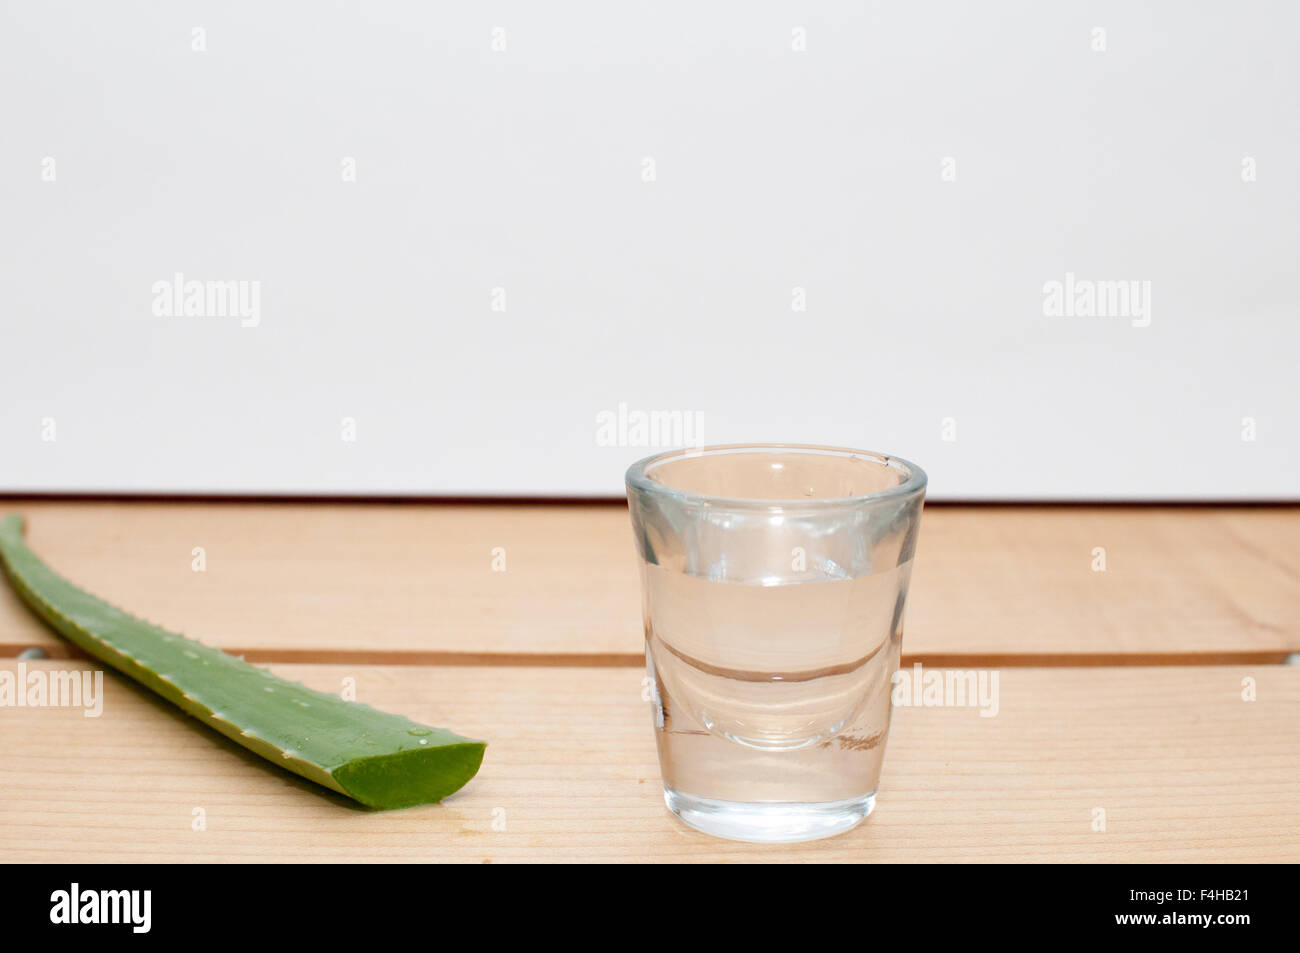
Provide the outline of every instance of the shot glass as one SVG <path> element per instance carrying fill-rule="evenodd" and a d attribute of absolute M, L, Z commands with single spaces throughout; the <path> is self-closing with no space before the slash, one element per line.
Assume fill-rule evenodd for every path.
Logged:
<path fill-rule="evenodd" d="M 898 666 L 906 598 L 927 480 L 922 469 L 895 456 L 823 446 L 762 444 L 705 447 L 658 454 L 633 464 L 626 475 L 630 512 L 640 559 L 647 668 L 654 694 L 654 723 L 667 807 L 685 823 L 709 834 L 746 841 L 779 842 L 809 840 L 846 832 L 873 810 L 891 713 L 891 681 Z"/>

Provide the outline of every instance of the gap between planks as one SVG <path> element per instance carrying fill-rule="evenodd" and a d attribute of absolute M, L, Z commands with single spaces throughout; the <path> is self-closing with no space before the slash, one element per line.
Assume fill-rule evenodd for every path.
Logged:
<path fill-rule="evenodd" d="M 331 650 L 226 647 L 223 651 L 252 663 L 343 664 L 434 666 L 640 668 L 646 663 L 642 653 L 526 653 L 398 650 Z M 1248 665 L 1287 665 L 1289 653 L 1272 651 L 1239 651 L 1235 652 L 1106 653 L 1035 653 L 903 654 L 900 665 L 904 668 L 917 664 L 933 668 L 1013 668 L 1120 667 Z M 42 658 L 90 658 L 72 645 L 64 643 L 56 646 L 0 645 L 0 658 L 17 657 L 30 650 L 43 653 Z"/>

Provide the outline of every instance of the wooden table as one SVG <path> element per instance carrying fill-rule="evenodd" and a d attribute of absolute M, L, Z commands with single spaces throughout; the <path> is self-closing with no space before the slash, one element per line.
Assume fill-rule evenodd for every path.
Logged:
<path fill-rule="evenodd" d="M 116 676 L 106 678 L 103 716 L 92 720 L 76 709 L 0 707 L 0 861 L 554 861 L 609 860 L 1047 861 L 1300 860 L 1300 668 L 1285 662 L 1300 649 L 1300 507 L 928 506 L 908 614 L 904 663 L 999 671 L 1000 711 L 988 719 L 973 708 L 899 708 L 894 716 L 877 811 L 864 825 L 835 839 L 795 846 L 756 846 L 708 838 L 681 825 L 664 810 L 643 677 L 637 577 L 625 506 L 612 504 L 106 502 L 10 500 L 4 508 L 28 514 L 30 545 L 61 573 L 117 605 L 329 692 L 355 678 L 359 700 L 490 741 L 479 777 L 443 804 L 385 813 L 369 813 L 261 761 Z M 48 660 L 21 660 L 29 668 L 86 669 L 92 664 L 44 629 L 7 588 L 0 592 L 0 669 L 16 669 L 20 654 L 38 648 Z M 199 547 L 206 571 L 193 571 Z"/>

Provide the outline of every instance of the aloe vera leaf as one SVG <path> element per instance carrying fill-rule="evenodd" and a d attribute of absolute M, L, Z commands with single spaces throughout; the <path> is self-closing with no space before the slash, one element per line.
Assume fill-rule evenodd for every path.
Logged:
<path fill-rule="evenodd" d="M 231 655 L 132 616 L 72 585 L 45 565 L 22 540 L 24 518 L 13 513 L 0 522 L 0 560 L 14 587 L 33 610 L 65 638 L 158 694 L 237 743 L 276 764 L 375 809 L 397 808 L 438 801 L 456 791 L 476 775 L 486 744 L 287 681 Z"/>

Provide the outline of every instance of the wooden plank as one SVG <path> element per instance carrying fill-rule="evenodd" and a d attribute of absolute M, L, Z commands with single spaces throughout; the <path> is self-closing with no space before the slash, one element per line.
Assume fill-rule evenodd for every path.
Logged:
<path fill-rule="evenodd" d="M 712 839 L 680 825 L 663 807 L 648 707 L 641 699 L 640 672 L 629 668 L 278 666 L 275 671 L 328 691 L 355 677 L 360 700 L 490 740 L 481 775 L 445 803 L 398 812 L 368 813 L 264 763 L 114 676 L 106 679 L 104 714 L 95 720 L 74 709 L 0 708 L 0 860 L 7 861 L 705 861 L 1299 861 L 1300 850 L 1300 668 L 1279 666 L 1055 669 L 1008 669 L 1000 672 L 999 713 L 987 719 L 970 708 L 907 708 L 896 711 L 877 811 L 864 825 L 840 837 L 805 845 L 755 846 Z M 28 663 L 39 669 L 86 668 L 80 661 Z M 1242 700 L 1242 679 L 1255 679 L 1257 701 Z M 204 810 L 206 830 L 192 830 L 196 808 Z M 1105 810 L 1106 830 L 1093 830 L 1096 808 Z"/>
<path fill-rule="evenodd" d="M 61 573 L 116 604 L 197 638 L 262 660 L 461 663 L 512 661 L 635 664 L 642 652 L 637 573 L 625 506 L 611 504 L 50 502 L 13 502 L 6 508 L 27 511 L 31 544 Z M 1300 644 L 1300 507 L 1122 507 L 932 506 L 926 512 L 909 609 L 905 653 L 940 662 L 1103 663 L 1169 661 L 1277 661 Z M 68 653 L 7 591 L 0 592 L 0 656 L 38 645 L 54 655 Z M 191 571 L 195 546 L 205 550 L 206 572 Z M 1097 547 L 1105 548 L 1106 572 L 1092 570 Z M 493 571 L 493 550 L 504 551 L 505 572 Z"/>
<path fill-rule="evenodd" d="M 1038 506 L 930 507 L 924 515 L 904 651 L 935 655 L 1034 655 L 1083 662 L 1166 655 L 1179 662 L 1199 653 L 1258 653 L 1275 661 L 1300 646 L 1300 507 Z M 1093 569 L 1103 554 L 1106 571 Z"/>
<path fill-rule="evenodd" d="M 312 659 L 362 651 L 367 660 L 384 660 L 386 653 L 418 659 L 439 652 L 641 654 L 640 606 L 631 532 L 625 507 L 590 505 L 452 504 L 351 504 L 62 502 L 11 505 L 28 514 L 28 542 L 56 570 L 90 591 L 135 613 L 211 644 L 259 658 L 307 649 Z M 6 591 L 0 595 L 0 640 L 11 646 L 37 645 L 65 655 L 67 650 Z M 193 572 L 194 547 L 203 547 L 207 570 Z M 494 549 L 504 550 L 505 572 L 493 571 Z"/>

